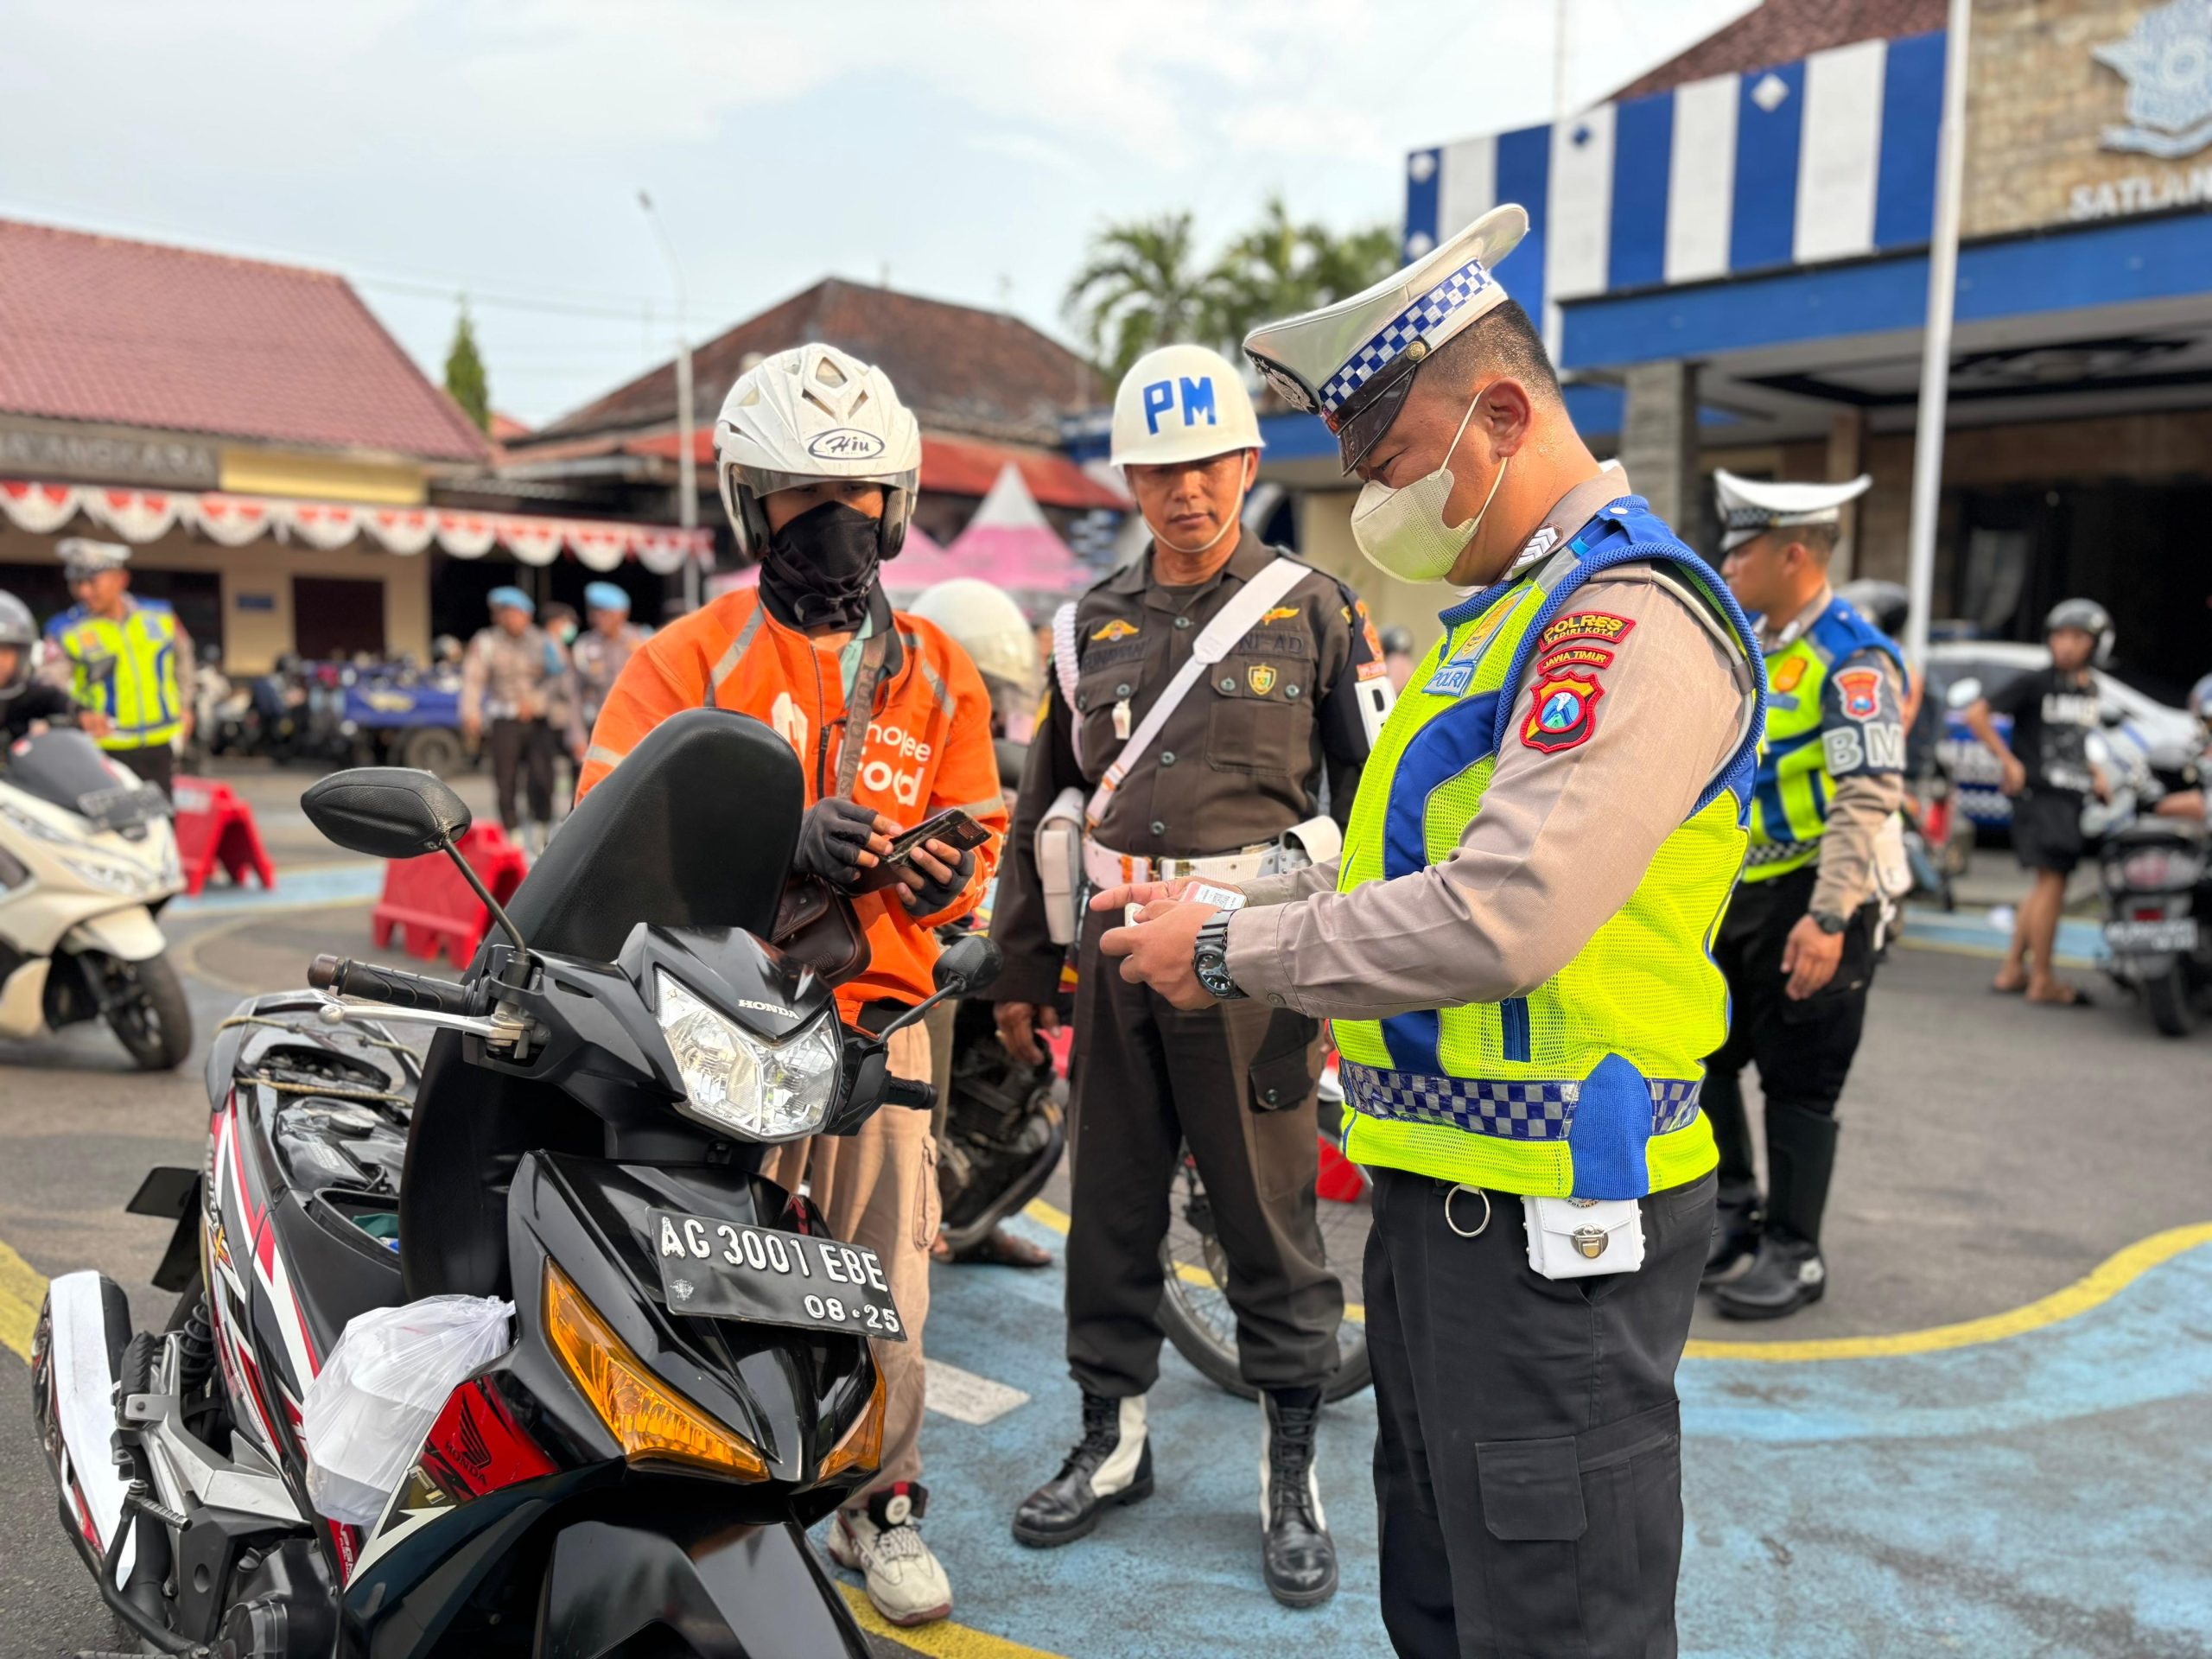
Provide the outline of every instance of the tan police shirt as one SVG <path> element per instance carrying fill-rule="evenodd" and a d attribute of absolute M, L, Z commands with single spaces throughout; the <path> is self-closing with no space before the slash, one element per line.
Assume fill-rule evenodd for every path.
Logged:
<path fill-rule="evenodd" d="M 553 719 L 565 726 L 568 717 L 568 666 L 564 654 L 545 632 L 532 624 L 514 636 L 494 626 L 481 629 L 470 642 L 464 657 L 461 709 L 464 720 Z"/>

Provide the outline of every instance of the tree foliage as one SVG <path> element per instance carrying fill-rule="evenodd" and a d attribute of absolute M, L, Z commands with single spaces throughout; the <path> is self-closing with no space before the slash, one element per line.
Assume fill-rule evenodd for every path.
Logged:
<path fill-rule="evenodd" d="M 445 363 L 444 386 L 449 395 L 480 431 L 490 432 L 491 408 L 487 374 L 476 342 L 471 317 L 465 299 L 461 304 L 454 336 Z"/>
<path fill-rule="evenodd" d="M 1107 226 L 1094 237 L 1087 262 L 1071 283 L 1065 299 L 1069 316 L 1086 339 L 1103 369 L 1116 381 L 1141 353 L 1162 344 L 1192 340 L 1233 354 L 1245 334 L 1263 321 L 1306 311 L 1357 292 L 1398 268 L 1397 236 L 1387 226 L 1376 225 L 1338 235 L 1322 224 L 1294 222 L 1280 195 L 1267 201 L 1257 222 L 1231 238 L 1211 264 L 1200 267 L 1189 213 Z"/>

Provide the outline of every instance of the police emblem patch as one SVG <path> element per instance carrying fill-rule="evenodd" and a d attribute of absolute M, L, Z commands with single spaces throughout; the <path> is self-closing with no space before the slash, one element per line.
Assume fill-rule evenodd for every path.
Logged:
<path fill-rule="evenodd" d="M 1845 714 L 1852 719 L 1862 721 L 1872 719 L 1879 710 L 1881 678 L 1878 671 L 1862 669 L 1849 671 L 1837 675 L 1836 681 Z"/>
<path fill-rule="evenodd" d="M 1770 684 L 1772 690 L 1783 694 L 1794 692 L 1808 671 L 1808 660 L 1802 656 L 1792 655 L 1770 668 Z"/>
<path fill-rule="evenodd" d="M 1092 641 L 1113 641 L 1132 637 L 1140 632 L 1139 626 L 1117 617 L 1110 620 L 1091 633 L 1088 638 Z"/>
<path fill-rule="evenodd" d="M 1539 636 L 1537 649 L 1540 654 L 1569 639 L 1587 639 L 1610 644 L 1618 644 L 1635 626 L 1634 621 L 1609 613 L 1592 612 L 1577 612 L 1560 616 L 1547 626 Z"/>
<path fill-rule="evenodd" d="M 1545 753 L 1554 753 L 1577 747 L 1588 740 L 1594 728 L 1594 709 L 1604 694 L 1602 686 L 1589 674 L 1561 671 L 1542 675 L 1535 683 L 1532 712 L 1522 726 L 1522 740 L 1525 747 Z"/>
<path fill-rule="evenodd" d="M 1265 696 L 1272 690 L 1278 679 L 1277 671 L 1272 665 L 1265 664 L 1254 664 L 1248 670 L 1246 677 L 1249 687 L 1255 696 Z"/>

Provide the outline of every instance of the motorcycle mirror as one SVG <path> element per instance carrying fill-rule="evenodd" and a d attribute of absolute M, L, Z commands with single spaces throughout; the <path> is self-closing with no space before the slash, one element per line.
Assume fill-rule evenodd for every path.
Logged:
<path fill-rule="evenodd" d="M 988 987 L 997 977 L 1002 964 L 1001 953 L 987 936 L 971 931 L 946 948 L 941 954 L 934 969 L 934 982 L 938 989 L 965 997 Z"/>
<path fill-rule="evenodd" d="M 2100 710 L 2101 723 L 2107 728 L 2116 728 L 2125 724 L 2127 717 L 2126 709 L 2117 705 L 2108 703 L 2102 706 Z"/>
<path fill-rule="evenodd" d="M 429 772 L 399 767 L 361 767 L 334 772 L 306 790 L 300 806 L 318 831 L 334 843 L 352 851 L 389 859 L 405 859 L 442 850 L 471 827 L 470 810 L 445 783 Z"/>

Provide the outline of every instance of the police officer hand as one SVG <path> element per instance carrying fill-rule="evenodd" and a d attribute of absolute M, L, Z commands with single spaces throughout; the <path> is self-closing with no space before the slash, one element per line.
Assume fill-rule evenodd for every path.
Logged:
<path fill-rule="evenodd" d="M 99 711 L 87 709 L 79 710 L 75 718 L 77 726 L 85 734 L 96 739 L 107 734 L 111 730 L 111 722 L 106 715 Z"/>
<path fill-rule="evenodd" d="M 817 875 L 838 887 L 851 888 L 863 871 L 873 868 L 889 853 L 899 825 L 885 816 L 845 798 L 828 797 L 810 808 L 804 817 L 793 862 L 796 870 Z"/>
<path fill-rule="evenodd" d="M 1192 961 L 1198 929 L 1218 912 L 1216 906 L 1162 898 L 1147 905 L 1137 925 L 1112 928 L 1102 937 L 1099 948 L 1107 955 L 1123 958 L 1119 972 L 1126 982 L 1146 984 L 1177 1008 L 1193 1011 L 1216 1006 L 1216 999 L 1198 982 Z"/>
<path fill-rule="evenodd" d="M 1037 1031 L 1056 1029 L 1060 1023 L 1057 1009 L 1051 1005 L 1008 1001 L 995 1004 L 995 1020 L 1000 1041 L 1014 1058 L 1032 1065 L 1042 1063 L 1046 1055 L 1036 1035 Z"/>
<path fill-rule="evenodd" d="M 2024 766 L 2017 757 L 2007 753 L 1999 759 L 2002 792 L 2009 797 L 2018 795 L 2025 789 L 2027 779 Z"/>
<path fill-rule="evenodd" d="M 924 917 L 948 908 L 960 894 L 975 870 L 974 851 L 958 851 L 943 840 L 931 839 L 911 853 L 898 877 L 905 887 L 900 898 L 910 913 Z"/>
<path fill-rule="evenodd" d="M 1842 954 L 1845 934 L 1825 932 L 1811 914 L 1801 917 L 1786 938 L 1781 969 L 1789 977 L 1784 992 L 1792 1000 L 1802 1001 L 1814 995 L 1828 983 L 1835 973 Z"/>
<path fill-rule="evenodd" d="M 1089 902 L 1093 912 L 1120 912 L 1131 903 L 1145 906 L 1162 899 L 1179 900 L 1198 878 L 1185 877 L 1162 882 L 1146 882 L 1117 886 L 1095 894 Z M 1215 886 L 1228 887 L 1225 882 Z"/>

